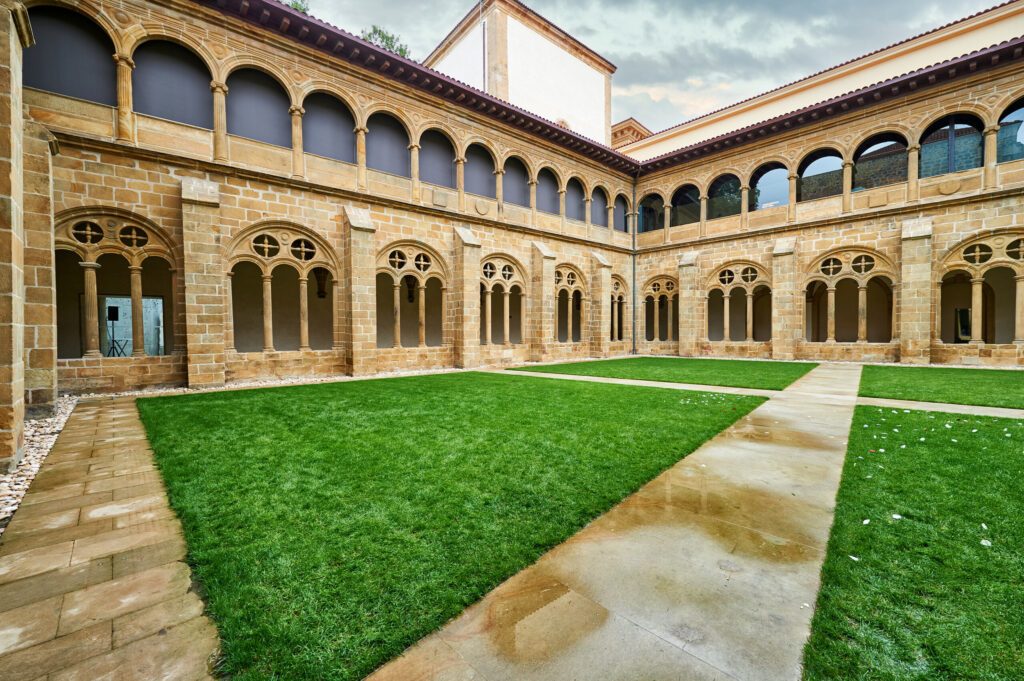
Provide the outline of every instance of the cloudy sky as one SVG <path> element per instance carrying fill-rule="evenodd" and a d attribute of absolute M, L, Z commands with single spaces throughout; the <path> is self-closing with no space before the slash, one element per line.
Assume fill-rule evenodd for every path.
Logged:
<path fill-rule="evenodd" d="M 754 95 L 931 28 L 992 6 L 995 0 L 707 0 L 525 0 L 527 4 L 618 66 L 613 79 L 613 121 L 632 115 L 655 131 Z M 472 0 L 390 0 L 382 3 L 365 0 L 310 0 L 312 14 L 353 33 L 376 23 L 400 35 L 410 47 L 414 58 L 422 60 L 473 5 Z"/>

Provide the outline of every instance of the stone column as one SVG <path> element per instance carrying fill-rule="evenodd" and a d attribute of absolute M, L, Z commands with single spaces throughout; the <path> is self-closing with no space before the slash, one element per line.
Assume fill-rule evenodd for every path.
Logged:
<path fill-rule="evenodd" d="M 422 348 L 426 346 L 425 339 L 425 320 L 426 316 L 425 311 L 426 287 L 425 284 L 420 284 L 417 291 L 418 297 L 418 346 Z"/>
<path fill-rule="evenodd" d="M 504 169 L 497 169 L 494 171 L 495 181 L 495 195 L 497 206 L 497 210 L 498 220 L 503 219 L 504 215 L 503 186 L 503 181 Z"/>
<path fill-rule="evenodd" d="M 745 322 L 746 338 L 746 342 L 753 342 L 754 338 L 753 337 L 754 328 L 753 319 L 753 311 L 754 295 L 752 291 L 747 291 L 746 296 L 746 317 Z"/>
<path fill-rule="evenodd" d="M 222 226 L 219 207 L 219 186 L 215 183 L 193 178 L 183 178 L 181 183 L 186 345 L 189 387 L 211 387 L 224 385 L 225 379 L 225 349 L 224 338 L 226 310 L 231 301 L 226 296 Z"/>
<path fill-rule="evenodd" d="M 854 166 L 853 161 L 844 161 L 842 167 L 842 213 L 850 212 L 851 209 L 852 199 L 853 170 Z"/>
<path fill-rule="evenodd" d="M 273 327 L 272 279 L 272 274 L 268 273 L 262 276 L 262 314 L 263 328 L 264 352 L 274 352 Z"/>
<path fill-rule="evenodd" d="M 511 312 L 510 305 L 510 291 L 506 289 L 503 293 L 504 312 L 503 317 L 503 345 L 510 345 Z"/>
<path fill-rule="evenodd" d="M 299 277 L 299 300 L 300 322 L 300 350 L 305 351 L 311 349 L 309 345 L 309 322 L 308 299 L 308 280 L 309 274 Z"/>
<path fill-rule="evenodd" d="M 393 285 L 393 347 L 397 348 L 401 346 L 401 316 L 400 312 L 401 298 L 401 278 L 398 278 Z"/>
<path fill-rule="evenodd" d="M 471 230 L 465 227 L 455 227 L 454 247 L 455 251 L 453 274 L 451 307 L 453 311 L 454 327 L 454 356 L 456 368 L 470 368 L 479 366 L 481 354 L 481 316 L 483 312 L 480 298 L 481 262 L 481 242 Z"/>
<path fill-rule="evenodd" d="M 132 357 L 145 357 L 144 334 L 143 301 L 142 284 L 142 266 L 130 266 L 130 279 L 131 317 L 132 337 Z"/>
<path fill-rule="evenodd" d="M 537 181 L 534 179 L 530 179 L 528 183 L 529 184 L 531 220 L 530 222 L 531 226 L 535 226 L 537 223 Z"/>
<path fill-rule="evenodd" d="M 99 317 L 97 283 L 97 272 L 100 266 L 97 262 L 79 262 L 80 266 L 84 269 L 84 320 L 85 328 L 84 357 L 101 357 L 99 334 Z"/>
<path fill-rule="evenodd" d="M 527 341 L 527 318 L 526 314 L 527 308 L 527 299 L 524 291 L 520 291 L 520 296 L 520 344 L 525 344 Z"/>
<path fill-rule="evenodd" d="M 531 361 L 542 361 L 548 357 L 555 337 L 555 311 L 557 307 L 554 284 L 555 270 L 555 255 L 546 245 L 538 241 L 532 241 L 532 266 L 530 272 L 530 331 L 525 337 L 529 339 Z"/>
<path fill-rule="evenodd" d="M 983 287 L 984 281 L 983 277 L 975 277 L 971 279 L 972 289 L 971 320 L 971 344 L 984 344 L 983 313 Z"/>
<path fill-rule="evenodd" d="M 491 302 L 492 290 L 485 290 L 483 295 L 484 305 L 484 312 L 483 335 L 480 343 L 488 346 L 491 342 L 492 311 Z"/>
<path fill-rule="evenodd" d="M 365 126 L 356 126 L 354 129 L 356 145 L 357 169 L 357 185 L 360 190 L 365 190 L 367 186 L 367 167 L 366 136 L 369 129 Z"/>
<path fill-rule="evenodd" d="M 574 291 L 570 290 L 568 291 L 567 308 L 567 343 L 572 344 L 574 341 Z"/>
<path fill-rule="evenodd" d="M 113 57 L 116 64 L 117 80 L 117 98 L 118 102 L 117 121 L 117 140 L 124 142 L 134 142 L 132 83 L 132 73 L 135 67 L 133 60 L 126 55 L 116 53 Z"/>
<path fill-rule="evenodd" d="M 670 230 L 671 212 L 671 205 L 666 203 L 663 207 L 663 242 L 667 244 L 670 240 L 669 232 Z"/>
<path fill-rule="evenodd" d="M 456 187 L 458 198 L 458 208 L 460 212 L 465 212 L 466 208 L 465 183 L 465 177 L 464 173 L 465 165 L 465 159 L 461 157 L 454 159 L 456 174 Z"/>
<path fill-rule="evenodd" d="M 614 201 L 613 200 L 606 209 L 607 213 L 607 228 L 611 234 L 615 229 L 614 220 Z"/>
<path fill-rule="evenodd" d="M 344 250 L 344 264 L 341 275 L 347 277 L 341 298 L 340 315 L 342 325 L 341 342 L 345 349 L 347 362 L 354 376 L 365 376 L 376 372 L 377 334 L 377 302 L 375 228 L 368 209 L 345 206 L 339 216 L 342 234 L 347 241 Z M 385 324 L 389 320 L 379 320 Z"/>
<path fill-rule="evenodd" d="M 333 311 L 332 318 L 333 323 L 332 334 L 332 349 L 336 351 L 343 351 L 345 345 L 344 341 L 345 331 L 342 320 L 343 318 L 339 311 L 342 307 L 342 300 L 340 296 L 340 281 L 336 278 L 331 278 Z"/>
<path fill-rule="evenodd" d="M 858 336 L 857 341 L 863 343 L 867 341 L 867 285 L 861 284 L 858 288 Z"/>
<path fill-rule="evenodd" d="M 658 294 L 654 299 L 653 307 L 654 311 L 653 318 L 653 342 L 657 342 L 660 341 L 660 306 L 662 297 Z"/>
<path fill-rule="evenodd" d="M 580 339 L 580 343 L 585 346 L 590 341 L 590 335 L 588 329 L 589 316 L 588 303 L 588 297 L 581 292 L 580 301 L 580 323 L 579 327 Z"/>
<path fill-rule="evenodd" d="M 730 322 L 731 312 L 730 308 L 731 304 L 731 296 L 728 291 L 723 296 L 723 342 L 729 342 L 731 339 L 731 320 Z"/>
<path fill-rule="evenodd" d="M 920 145 L 915 143 L 908 146 L 908 180 L 907 199 L 912 202 L 919 200 L 919 177 L 920 173 L 919 169 L 920 149 Z"/>
<path fill-rule="evenodd" d="M 802 337 L 804 332 L 805 297 L 800 283 L 795 253 L 796 237 L 787 237 L 776 240 L 773 247 L 772 264 L 772 294 L 771 345 L 773 359 L 795 359 L 798 339 Z"/>
<path fill-rule="evenodd" d="M 1014 343 L 1024 343 L 1024 275 L 1019 275 L 1015 277 L 1016 288 L 1015 311 L 1015 326 Z"/>
<path fill-rule="evenodd" d="M 787 218 L 789 222 L 794 222 L 796 219 L 796 209 L 798 190 L 797 192 L 799 175 L 795 173 L 791 173 L 789 176 L 789 186 L 788 201 L 787 205 L 788 209 Z"/>
<path fill-rule="evenodd" d="M 741 185 L 741 212 L 740 229 L 743 230 L 747 229 L 749 224 L 749 197 L 750 187 L 747 185 Z"/>
<path fill-rule="evenodd" d="M 294 105 L 288 110 L 291 116 L 292 148 L 292 177 L 298 179 L 303 179 L 305 176 L 305 164 L 303 142 L 303 131 L 302 118 L 305 113 L 303 107 Z"/>
<path fill-rule="evenodd" d="M 621 303 L 614 298 L 613 297 L 611 302 L 612 322 L 612 327 L 610 336 L 612 341 L 620 341 L 619 330 L 621 310 Z"/>
<path fill-rule="evenodd" d="M 827 335 L 826 342 L 831 343 L 836 343 L 835 332 L 835 294 L 836 290 L 834 286 L 827 286 L 826 310 L 827 322 Z"/>
<path fill-rule="evenodd" d="M 611 264 L 600 252 L 591 252 L 590 292 L 589 299 L 594 302 L 590 307 L 588 320 L 584 327 L 588 332 L 590 354 L 597 356 L 606 356 L 610 349 L 610 341 L 608 331 L 612 310 L 605 304 L 611 294 L 612 283 L 611 278 Z"/>
<path fill-rule="evenodd" d="M 706 230 L 708 210 L 708 196 L 703 193 L 700 197 L 700 213 L 699 236 L 703 238 L 706 234 Z"/>
<path fill-rule="evenodd" d="M 986 128 L 983 133 L 984 137 L 983 158 L 984 165 L 982 189 L 993 189 L 997 187 L 997 159 L 998 153 L 997 146 L 999 125 L 993 125 Z"/>
<path fill-rule="evenodd" d="M 566 189 L 563 187 L 558 189 L 559 201 L 559 215 L 561 222 L 561 228 L 563 232 L 565 231 L 566 221 L 567 221 L 566 208 Z"/>
<path fill-rule="evenodd" d="M 225 351 L 230 352 L 235 352 L 233 317 L 233 295 L 232 290 L 234 270 L 225 273 L 225 298 L 226 302 L 225 309 L 225 329 L 224 333 L 225 345 Z"/>
<path fill-rule="evenodd" d="M 666 340 L 670 342 L 673 340 L 673 329 L 674 317 L 672 301 L 672 296 L 667 294 L 666 293 L 667 317 Z"/>
<path fill-rule="evenodd" d="M 934 289 L 932 271 L 932 217 L 903 220 L 902 224 L 899 293 L 899 316 L 900 362 L 905 363 L 924 364 L 930 362 L 932 333 L 935 328 L 934 316 L 941 313 L 933 303 Z M 897 290 L 894 284 L 894 297 Z"/>
<path fill-rule="evenodd" d="M 416 202 L 420 201 L 421 195 L 420 165 L 419 158 L 420 145 L 413 143 L 407 146 L 410 153 L 410 176 L 412 191 L 412 200 Z"/>
<path fill-rule="evenodd" d="M 588 238 L 590 234 L 590 230 L 592 223 L 592 217 L 591 213 L 592 209 L 592 198 L 588 196 L 584 200 L 584 221 L 587 227 Z"/>
<path fill-rule="evenodd" d="M 213 113 L 214 131 L 213 145 L 215 161 L 228 161 L 228 155 L 226 96 L 229 88 L 223 83 L 215 81 L 210 83 L 213 96 Z"/>
<path fill-rule="evenodd" d="M 699 347 L 705 339 L 701 337 L 701 329 L 706 327 L 702 322 L 706 308 L 706 302 L 698 282 L 698 268 L 696 264 L 697 252 L 691 251 L 682 254 L 677 264 L 678 294 L 679 298 L 678 335 L 678 354 L 682 356 L 691 356 L 697 354 Z"/>

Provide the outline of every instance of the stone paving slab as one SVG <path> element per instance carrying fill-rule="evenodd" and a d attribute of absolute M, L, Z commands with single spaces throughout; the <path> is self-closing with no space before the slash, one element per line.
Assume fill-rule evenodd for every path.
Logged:
<path fill-rule="evenodd" d="M 500 369 L 493 372 L 519 376 L 526 376 L 588 382 L 608 383 L 622 385 L 701 391 L 727 394 L 769 397 L 777 395 L 780 391 L 762 389 L 670 382 L 578 375 L 532 371 L 515 371 Z"/>
<path fill-rule="evenodd" d="M 859 405 L 898 409 L 907 409 L 921 411 L 936 411 L 977 416 L 988 416 L 1002 418 L 1024 419 L 1024 409 L 943 403 L 902 400 L 883 398 L 860 397 L 857 401 Z"/>
<path fill-rule="evenodd" d="M 181 528 L 170 507 L 132 398 L 105 399 L 79 403 L 7 528 L 0 543 L 0 679 L 7 681 L 42 679 L 61 681 L 105 679 L 209 679 L 220 645 L 215 627 L 205 615 L 202 601 L 193 590 Z"/>

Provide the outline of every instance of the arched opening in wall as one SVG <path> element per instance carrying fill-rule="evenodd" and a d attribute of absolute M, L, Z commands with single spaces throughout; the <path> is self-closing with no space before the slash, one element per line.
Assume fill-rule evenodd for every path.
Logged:
<path fill-rule="evenodd" d="M 411 164 L 409 148 L 409 136 L 404 126 L 394 117 L 385 113 L 375 113 L 367 120 L 366 147 L 366 165 L 371 169 L 404 177 L 411 177 Z"/>
<path fill-rule="evenodd" d="M 524 307 L 525 303 L 522 289 L 517 285 L 513 285 L 510 290 L 509 303 L 509 315 L 510 343 L 515 344 L 521 344 L 523 341 L 523 329 L 522 325 L 524 312 Z"/>
<path fill-rule="evenodd" d="M 71 251 L 57 250 L 55 254 L 55 276 L 57 355 L 60 359 L 80 358 L 84 353 L 84 337 L 85 333 L 84 314 L 84 273 L 79 255 Z"/>
<path fill-rule="evenodd" d="M 491 326 L 490 339 L 493 344 L 502 344 L 506 341 L 504 328 L 506 314 L 504 288 L 501 284 L 494 284 L 492 288 L 491 297 Z"/>
<path fill-rule="evenodd" d="M 579 342 L 582 338 L 583 333 L 582 324 L 582 292 L 577 290 L 572 292 L 571 304 L 572 308 L 571 312 L 573 321 L 573 329 L 572 342 Z"/>
<path fill-rule="evenodd" d="M 117 106 L 116 64 L 112 59 L 114 45 L 103 29 L 82 13 L 58 7 L 41 6 L 29 8 L 29 18 L 37 46 L 23 53 L 23 85 L 27 87 L 111 106 Z"/>
<path fill-rule="evenodd" d="M 582 183 L 576 178 L 570 178 L 567 184 L 565 197 L 566 205 L 566 218 L 582 222 L 586 220 L 586 213 L 585 192 Z"/>
<path fill-rule="evenodd" d="M 274 78 L 263 72 L 252 68 L 244 68 L 233 72 L 227 79 L 229 93 L 226 101 L 227 119 L 227 130 L 229 134 L 288 148 L 292 147 L 290 100 L 285 90 Z"/>
<path fill-rule="evenodd" d="M 422 134 L 420 139 L 419 170 L 421 181 L 440 186 L 456 189 L 455 151 L 454 146 L 447 136 L 438 130 L 428 130 Z"/>
<path fill-rule="evenodd" d="M 807 342 L 823 342 L 827 341 L 828 318 L 827 314 L 828 298 L 827 287 L 825 283 L 818 281 L 809 283 L 805 292 L 805 335 Z"/>
<path fill-rule="evenodd" d="M 263 292 L 262 273 L 259 267 L 252 262 L 240 261 L 232 269 L 231 285 L 232 303 L 232 324 L 235 349 L 239 352 L 258 352 L 264 349 L 263 324 Z"/>
<path fill-rule="evenodd" d="M 192 51 L 176 43 L 162 40 L 154 40 L 142 44 L 135 50 L 133 57 L 135 67 L 132 73 L 132 99 L 134 112 L 208 129 L 213 129 L 213 96 L 210 85 L 211 75 L 205 63 Z"/>
<path fill-rule="evenodd" d="M 657 317 L 658 305 L 655 296 L 647 296 L 644 301 L 644 336 L 647 341 L 653 341 L 657 339 L 658 334 L 656 334 L 655 323 Z"/>
<path fill-rule="evenodd" d="M 746 290 L 738 287 L 730 290 L 728 294 L 729 298 L 729 336 L 728 340 L 736 342 L 745 341 L 747 336 L 747 329 Z"/>
<path fill-rule="evenodd" d="M 487 324 L 487 318 L 486 311 L 488 303 L 487 300 L 488 292 L 485 285 L 482 282 L 479 287 L 479 295 L 480 325 L 479 334 L 481 345 L 485 345 L 492 341 L 489 336 L 489 328 Z"/>
<path fill-rule="evenodd" d="M 1008 267 L 992 267 L 983 274 L 985 288 L 983 324 L 986 343 L 1006 344 L 1014 342 L 1015 328 L 1016 296 L 1015 272 Z"/>
<path fill-rule="evenodd" d="M 595 226 L 608 228 L 608 197 L 602 188 L 595 188 L 591 195 L 591 223 Z"/>
<path fill-rule="evenodd" d="M 674 341 L 678 341 L 679 313 L 679 295 L 670 297 L 671 317 L 669 327 L 669 340 Z"/>
<path fill-rule="evenodd" d="M 859 285 L 855 280 L 847 278 L 837 282 L 835 289 L 835 341 L 843 343 L 856 342 L 858 337 L 859 311 Z"/>
<path fill-rule="evenodd" d="M 638 211 L 638 233 L 644 233 L 664 229 L 664 202 L 660 195 L 654 194 L 649 194 L 640 201 Z"/>
<path fill-rule="evenodd" d="M 464 190 L 468 193 L 489 198 L 496 198 L 496 187 L 495 164 L 493 157 L 485 147 L 479 144 L 471 144 L 466 151 L 464 169 Z"/>
<path fill-rule="evenodd" d="M 306 97 L 303 106 L 305 112 L 302 119 L 304 152 L 352 164 L 357 163 L 355 129 L 355 119 L 348 107 L 339 99 L 327 93 L 317 92 Z"/>
<path fill-rule="evenodd" d="M 694 185 L 689 184 L 679 187 L 674 193 L 671 200 L 670 222 L 671 226 L 683 225 L 696 223 L 700 222 L 700 190 Z"/>
<path fill-rule="evenodd" d="M 557 297 L 557 321 L 556 334 L 558 342 L 568 342 L 569 315 L 570 307 L 570 293 L 564 289 L 558 292 Z"/>
<path fill-rule="evenodd" d="M 771 290 L 767 285 L 756 286 L 753 292 L 753 341 L 758 342 L 766 342 L 772 340 L 772 295 Z"/>
<path fill-rule="evenodd" d="M 623 195 L 619 195 L 615 198 L 613 215 L 614 225 L 614 231 L 627 232 L 629 229 L 627 220 L 628 210 L 628 203 L 626 199 Z"/>
<path fill-rule="evenodd" d="M 798 168 L 797 197 L 798 202 L 809 201 L 843 194 L 843 158 L 837 151 L 825 148 L 811 153 L 802 161 Z"/>
<path fill-rule="evenodd" d="M 887 343 L 892 340 L 894 295 L 891 281 L 888 277 L 878 276 L 868 280 L 866 293 L 867 305 L 866 313 L 867 317 L 866 322 L 867 342 L 874 343 Z"/>
<path fill-rule="evenodd" d="M 405 275 L 401 280 L 399 295 L 400 325 L 400 344 L 404 347 L 417 347 L 419 343 L 419 303 L 422 293 L 419 288 L 419 281 L 411 275 Z"/>
<path fill-rule="evenodd" d="M 1022 125 L 1024 121 L 1024 99 L 1019 99 L 1009 106 L 1004 112 L 999 121 L 999 129 L 997 135 L 997 162 L 1002 163 L 1017 160 L 1024 159 L 1024 129 Z"/>
<path fill-rule="evenodd" d="M 626 327 L 626 319 L 628 312 L 626 305 L 626 300 L 625 296 L 620 295 L 617 299 L 618 312 L 617 321 L 617 333 L 616 340 L 620 341 L 624 339 L 624 330 Z"/>
<path fill-rule="evenodd" d="M 707 305 L 707 332 L 709 341 L 715 342 L 724 340 L 724 294 L 722 290 L 718 289 L 714 289 L 708 294 Z"/>
<path fill-rule="evenodd" d="M 281 264 L 275 267 L 272 272 L 271 288 L 272 294 L 272 312 L 273 344 L 275 351 L 291 351 L 298 350 L 300 346 L 299 283 L 299 274 L 295 268 L 285 264 Z"/>
<path fill-rule="evenodd" d="M 538 174 L 536 192 L 537 190 L 537 209 L 542 212 L 556 215 L 560 214 L 560 208 L 559 185 L 558 180 L 553 171 L 547 168 L 542 168 Z"/>
<path fill-rule="evenodd" d="M 330 271 L 322 267 L 316 267 L 310 272 L 307 288 L 308 331 L 310 348 L 314 350 L 327 350 L 333 347 L 333 335 L 334 304 L 333 295 L 334 287 L 333 277 Z"/>
<path fill-rule="evenodd" d="M 427 280 L 425 290 L 425 345 L 432 347 L 442 346 L 444 342 L 444 320 L 445 316 L 444 299 L 444 288 L 440 279 L 432 277 Z"/>
<path fill-rule="evenodd" d="M 505 164 L 503 179 L 503 201 L 509 203 L 524 207 L 530 207 L 530 176 L 526 165 L 522 160 L 515 157 L 510 157 Z"/>
<path fill-rule="evenodd" d="M 955 114 L 943 118 L 931 125 L 922 136 L 920 142 L 921 146 L 919 168 L 919 177 L 924 178 L 981 167 L 983 163 L 983 124 L 977 117 L 967 114 Z"/>
<path fill-rule="evenodd" d="M 908 146 L 905 138 L 898 133 L 888 132 L 872 136 L 858 147 L 854 155 L 852 191 L 856 192 L 896 183 L 905 182 L 908 176 Z"/>
<path fill-rule="evenodd" d="M 376 278 L 376 306 L 377 328 L 377 348 L 384 348 L 395 347 L 394 329 L 395 325 L 395 289 L 394 280 L 388 273 L 377 273 Z"/>
<path fill-rule="evenodd" d="M 142 262 L 142 302 L 144 351 L 146 355 L 155 356 L 169 354 L 174 345 L 173 332 L 173 317 L 174 295 L 172 288 L 171 265 L 161 257 L 149 257 Z"/>
<path fill-rule="evenodd" d="M 105 253 L 98 257 L 97 283 L 99 323 L 100 353 L 106 357 L 124 357 L 131 356 L 133 348 L 132 327 L 132 309 L 129 261 L 119 253 Z"/>
<path fill-rule="evenodd" d="M 955 270 L 945 274 L 942 279 L 940 289 L 940 309 L 941 313 L 940 332 L 940 338 L 945 343 L 966 343 L 970 341 L 971 335 L 971 321 L 972 287 L 970 274 L 961 270 Z"/>
<path fill-rule="evenodd" d="M 711 220 L 740 214 L 742 203 L 742 194 L 740 181 L 735 175 L 727 174 L 719 177 L 711 184 L 708 191 L 707 218 Z"/>
<path fill-rule="evenodd" d="M 662 295 L 657 298 L 658 330 L 658 341 L 665 341 L 670 339 L 671 331 L 669 322 L 671 302 L 670 297 Z"/>
<path fill-rule="evenodd" d="M 751 177 L 748 209 L 754 211 L 788 205 L 789 201 L 789 171 L 782 163 L 772 162 L 760 166 Z"/>

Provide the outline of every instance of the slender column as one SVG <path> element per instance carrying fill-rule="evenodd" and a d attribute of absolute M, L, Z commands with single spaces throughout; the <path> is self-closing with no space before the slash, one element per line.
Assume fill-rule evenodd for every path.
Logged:
<path fill-rule="evenodd" d="M 842 212 L 846 213 L 851 210 L 852 196 L 853 166 L 855 165 L 850 161 L 844 161 L 842 168 Z"/>
<path fill-rule="evenodd" d="M 527 338 L 526 319 L 527 302 L 524 294 L 521 290 L 519 298 L 520 314 L 520 343 L 525 343 Z"/>
<path fill-rule="evenodd" d="M 143 315 L 142 266 L 129 266 L 130 277 L 131 318 L 132 334 L 132 357 L 145 356 Z"/>
<path fill-rule="evenodd" d="M 85 330 L 85 357 L 101 357 L 99 338 L 99 317 L 96 273 L 100 266 L 97 262 L 80 262 L 80 266 L 84 269 L 84 296 Z"/>
<path fill-rule="evenodd" d="M 510 297 L 510 291 L 506 289 L 503 293 L 504 312 L 503 319 L 503 345 L 510 345 L 510 332 L 511 320 Z"/>
<path fill-rule="evenodd" d="M 898 339 L 897 310 L 897 302 L 895 285 L 890 289 L 891 313 L 891 341 Z M 935 340 L 941 340 L 941 286 L 936 292 L 936 313 L 935 317 L 937 326 L 937 332 L 935 336 Z"/>
<path fill-rule="evenodd" d="M 561 224 L 561 231 L 565 233 L 567 219 L 566 210 L 566 189 L 561 187 L 558 191 L 559 197 L 559 213 Z"/>
<path fill-rule="evenodd" d="M 592 221 L 592 217 L 591 213 L 592 207 L 592 198 L 587 196 L 584 200 L 585 213 L 584 218 L 585 223 L 588 229 L 588 236 Z"/>
<path fill-rule="evenodd" d="M 614 201 L 607 208 L 607 220 L 606 220 L 608 232 L 613 232 L 615 227 L 614 222 Z"/>
<path fill-rule="evenodd" d="M 426 288 L 425 284 L 420 284 L 418 291 L 418 343 L 419 347 L 425 347 L 425 310 Z"/>
<path fill-rule="evenodd" d="M 700 213 L 699 236 L 703 238 L 706 234 L 706 228 L 708 209 L 708 195 L 700 195 Z"/>
<path fill-rule="evenodd" d="M 567 310 L 567 343 L 573 343 L 574 331 L 574 299 L 573 292 L 569 291 Z"/>
<path fill-rule="evenodd" d="M 666 203 L 663 207 L 663 239 L 664 243 L 668 243 L 670 240 L 669 234 L 671 217 L 671 205 Z"/>
<path fill-rule="evenodd" d="M 288 110 L 291 116 L 292 132 L 292 177 L 301 179 L 305 177 L 305 168 L 303 142 L 303 134 L 302 117 L 304 114 L 304 109 L 300 106 L 293 106 Z"/>
<path fill-rule="evenodd" d="M 787 217 L 789 222 L 794 222 L 796 218 L 797 188 L 798 176 L 795 172 L 789 175 L 788 212 L 788 216 Z"/>
<path fill-rule="evenodd" d="M 536 225 L 537 211 L 537 190 L 536 192 L 537 183 L 535 179 L 530 179 L 528 183 L 529 185 L 531 220 L 531 225 Z"/>
<path fill-rule="evenodd" d="M 754 296 L 752 291 L 747 291 L 746 296 L 746 317 L 745 321 L 746 339 L 747 342 L 753 342 L 754 338 L 753 337 L 753 310 Z"/>
<path fill-rule="evenodd" d="M 213 81 L 210 86 L 213 94 L 214 117 L 214 161 L 228 161 L 226 102 L 228 87 L 224 83 Z"/>
<path fill-rule="evenodd" d="M 657 296 L 654 300 L 653 329 L 653 341 L 655 342 L 660 341 L 660 314 L 661 296 Z"/>
<path fill-rule="evenodd" d="M 919 197 L 919 172 L 920 144 L 913 144 L 908 147 L 908 184 L 907 197 L 908 201 L 917 201 Z"/>
<path fill-rule="evenodd" d="M 749 197 L 750 187 L 744 184 L 741 188 L 741 214 L 740 228 L 744 230 L 748 228 L 749 220 Z"/>
<path fill-rule="evenodd" d="M 482 339 L 482 344 L 491 344 L 492 312 L 491 301 L 492 291 L 488 289 L 484 291 L 484 333 Z"/>
<path fill-rule="evenodd" d="M 826 310 L 827 318 L 827 337 L 826 342 L 835 343 L 835 295 L 836 289 L 831 286 L 827 288 L 827 306 Z"/>
<path fill-rule="evenodd" d="M 234 335 L 233 293 L 232 291 L 234 270 L 229 270 L 225 275 L 225 297 L 226 305 L 225 313 L 227 322 L 225 326 L 225 348 L 227 352 L 235 352 Z M 174 286 L 174 279 L 172 279 L 172 291 L 176 290 Z"/>
<path fill-rule="evenodd" d="M 408 145 L 408 149 L 410 154 L 410 175 L 412 191 L 412 197 L 413 201 L 419 201 L 421 197 L 420 162 L 419 157 L 420 145 L 413 143 Z"/>
<path fill-rule="evenodd" d="M 133 107 L 132 84 L 132 73 L 135 67 L 134 61 L 126 55 L 116 54 L 112 56 L 117 66 L 117 99 L 118 103 L 117 122 L 117 141 L 134 142 L 133 127 Z"/>
<path fill-rule="evenodd" d="M 401 343 L 401 316 L 400 312 L 401 296 L 401 282 L 400 280 L 394 285 L 393 292 L 393 332 L 394 336 L 393 343 L 393 347 L 400 347 Z"/>
<path fill-rule="evenodd" d="M 309 322 L 308 299 L 308 275 L 299 277 L 299 300 L 300 322 L 300 350 L 310 350 L 309 341 Z"/>
<path fill-rule="evenodd" d="M 1015 278 L 1016 286 L 1016 299 L 1015 332 L 1014 339 L 1015 343 L 1024 343 L 1024 275 L 1020 275 Z"/>
<path fill-rule="evenodd" d="M 272 300 L 272 274 L 264 274 L 262 278 L 263 284 L 263 324 L 264 346 L 264 352 L 270 352 L 274 351 L 273 333 L 273 324 L 272 315 L 273 311 Z"/>
<path fill-rule="evenodd" d="M 673 341 L 673 325 L 674 319 L 672 301 L 672 296 L 666 296 L 667 317 L 666 340 L 670 342 Z"/>
<path fill-rule="evenodd" d="M 858 289 L 858 342 L 863 343 L 867 341 L 867 289 L 866 285 L 861 285 Z"/>
<path fill-rule="evenodd" d="M 580 303 L 580 342 L 584 344 L 588 343 L 589 338 L 588 329 L 588 299 L 581 294 Z"/>
<path fill-rule="evenodd" d="M 357 184 L 360 189 L 365 189 L 367 185 L 367 164 L 366 141 L 366 136 L 368 132 L 368 128 L 364 126 L 358 126 L 354 128 L 356 140 L 357 172 Z"/>
<path fill-rule="evenodd" d="M 343 328 L 341 315 L 338 312 L 341 300 L 340 296 L 340 282 L 336 277 L 332 281 L 332 304 L 333 330 L 333 336 L 332 349 L 337 351 L 344 349 Z"/>
<path fill-rule="evenodd" d="M 464 176 L 465 160 L 464 158 L 456 158 L 454 160 L 456 172 L 456 187 L 458 195 L 458 203 L 459 211 L 463 213 L 466 209 L 465 190 L 465 180 Z"/>
<path fill-rule="evenodd" d="M 997 145 L 999 125 L 994 125 L 984 129 L 984 143 L 983 154 L 984 160 L 983 183 L 983 189 L 991 189 L 997 187 Z"/>
<path fill-rule="evenodd" d="M 495 181 L 495 196 L 497 204 L 497 210 L 499 219 L 503 218 L 504 212 L 503 189 L 503 181 L 504 169 L 497 169 L 494 171 Z"/>
<path fill-rule="evenodd" d="M 618 337 L 619 321 L 619 315 L 621 314 L 620 303 L 614 297 L 611 304 L 612 320 L 611 340 L 615 341 L 622 340 Z"/>
<path fill-rule="evenodd" d="M 723 342 L 728 342 L 731 340 L 730 319 L 730 301 L 731 297 L 727 291 L 723 297 Z"/>
<path fill-rule="evenodd" d="M 981 344 L 984 342 L 983 321 L 983 287 L 984 279 L 980 277 L 972 278 L 971 335 L 971 342 Z"/>

